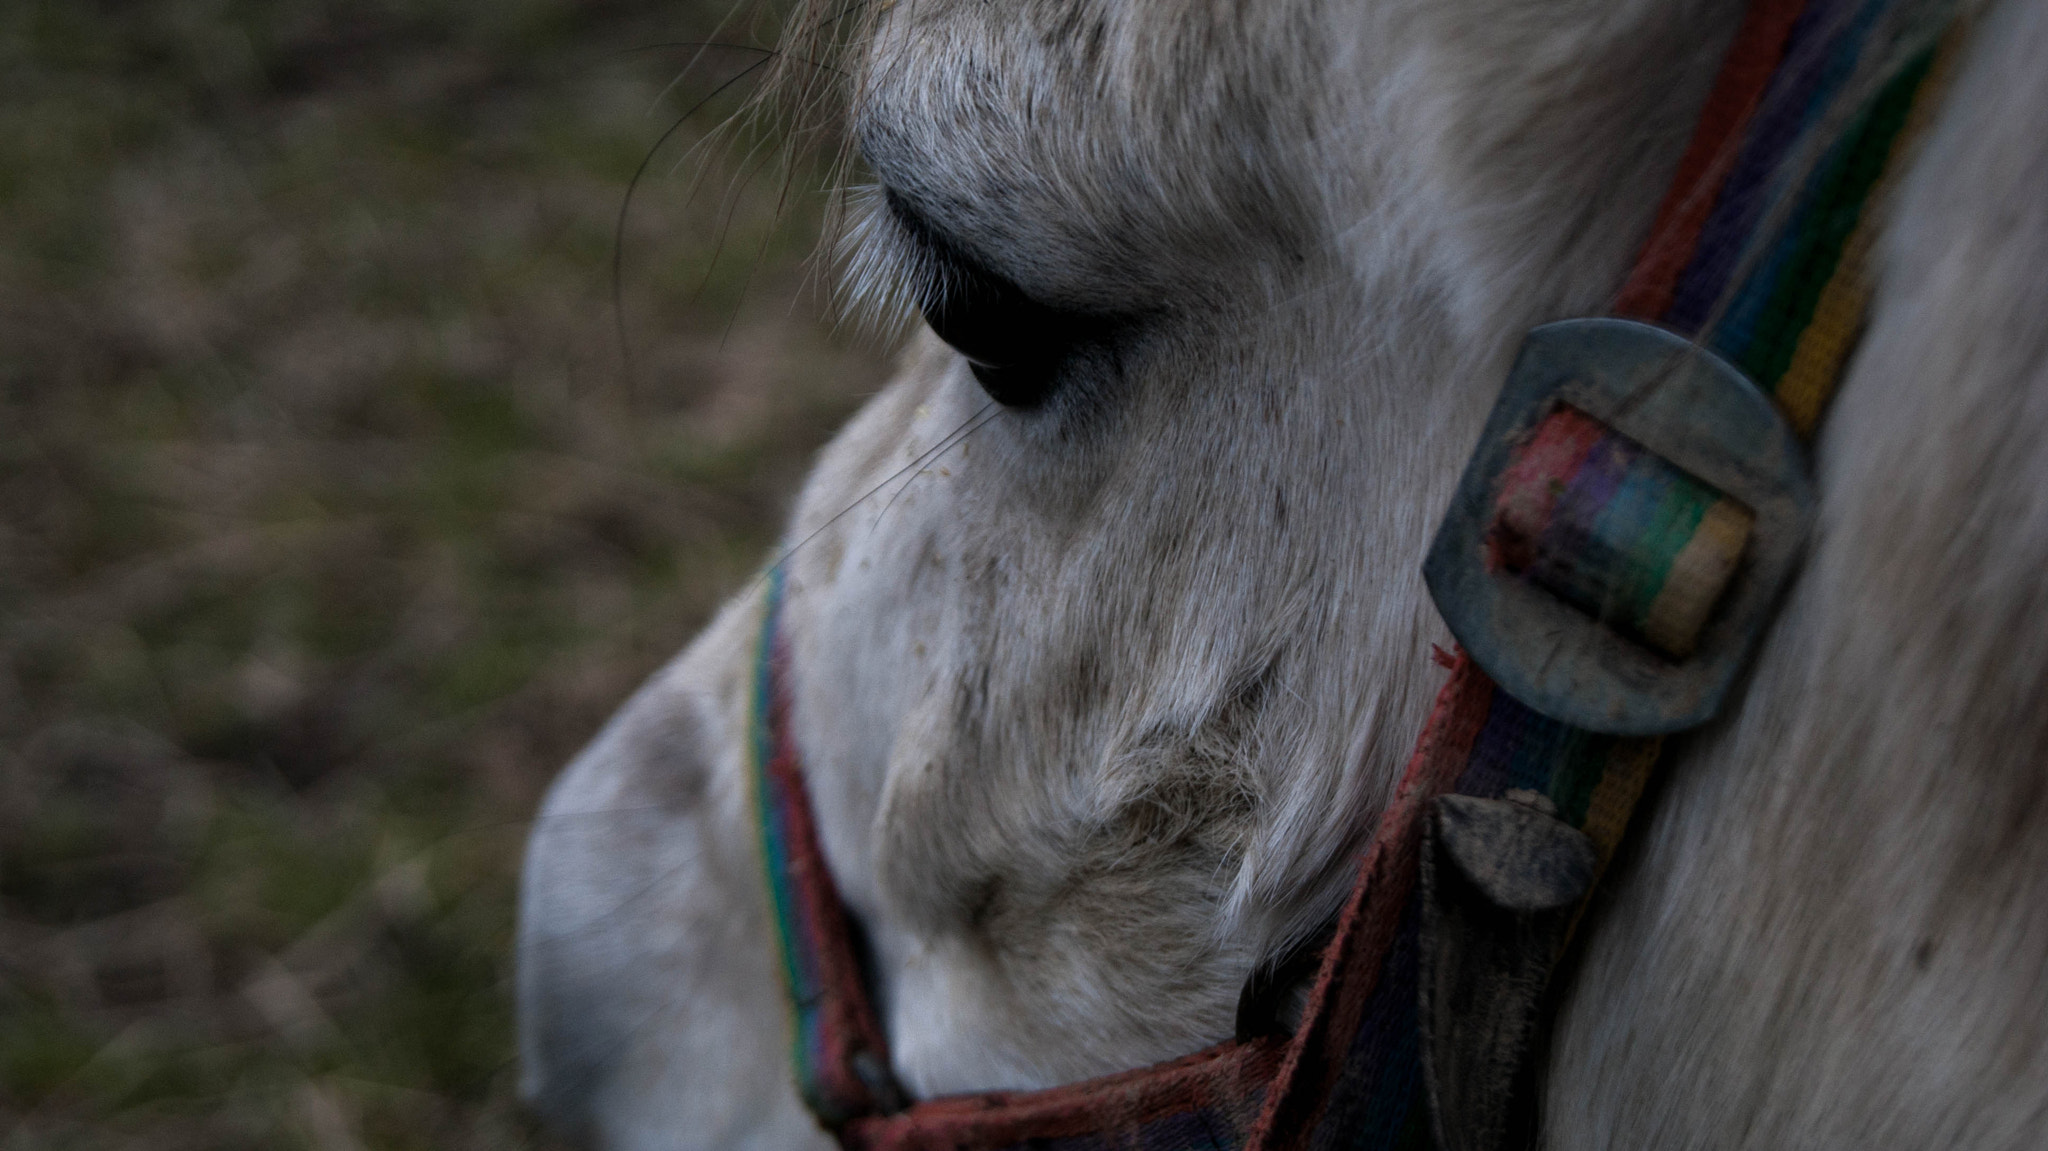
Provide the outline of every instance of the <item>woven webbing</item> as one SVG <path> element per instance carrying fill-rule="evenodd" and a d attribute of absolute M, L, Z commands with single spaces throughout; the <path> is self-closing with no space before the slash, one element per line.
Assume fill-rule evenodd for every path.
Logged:
<path fill-rule="evenodd" d="M 1755 518 L 1750 509 L 1575 408 L 1563 404 L 1542 420 L 1511 457 L 1496 503 L 1487 566 L 1526 576 L 1586 613 L 1677 658 L 1691 654 L 1700 629 L 1741 557 Z"/>
<path fill-rule="evenodd" d="M 1222 1044 L 1179 1060 L 1045 1091 L 975 1094 L 926 1101 L 894 1114 L 885 1045 L 863 982 L 854 936 L 819 845 L 789 727 L 788 667 L 778 630 L 783 575 L 771 571 L 755 684 L 753 746 L 764 856 L 792 1008 L 794 1069 L 806 1102 L 847 1148 L 871 1151 L 1218 1151 L 1428 1147 L 1431 1137 L 1418 1025 L 1420 906 L 1418 871 L 1426 812 L 1444 794 L 1534 802 L 1585 834 L 1604 870 L 1657 760 L 1659 740 L 1600 735 L 1545 718 L 1508 696 L 1460 653 L 1367 853 L 1323 958 L 1302 1025 L 1291 1038 Z M 1735 39 L 1650 237 L 1613 310 L 1694 337 L 1751 374 L 1803 435 L 1816 424 L 1862 323 L 1871 205 L 1928 101 L 1930 56 L 1912 60 L 1850 114 L 1816 163 L 1791 162 L 1852 89 L 1865 43 L 1884 18 L 1888 0 L 1755 0 Z M 1558 410 L 1519 449 L 1480 563 L 1522 574 L 1623 632 L 1682 657 L 1743 548 L 1747 509 L 1573 409 Z"/>
<path fill-rule="evenodd" d="M 785 575 L 779 566 L 769 572 L 765 609 L 756 652 L 750 745 L 761 846 L 792 1019 L 792 1066 L 805 1104 L 827 1125 L 894 1107 L 897 1100 L 882 1030 L 871 1006 L 851 924 L 823 854 L 802 773 L 801 759 L 789 729 L 788 654 L 778 630 Z"/>

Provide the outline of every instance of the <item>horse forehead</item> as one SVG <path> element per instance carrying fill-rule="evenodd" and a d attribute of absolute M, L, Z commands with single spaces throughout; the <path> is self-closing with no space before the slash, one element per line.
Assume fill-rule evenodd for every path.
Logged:
<path fill-rule="evenodd" d="M 1314 170 L 1297 146 L 1310 134 L 1312 77 L 1324 58 L 1303 27 L 1307 4 L 1276 2 L 1267 7 L 1140 0 L 1065 0 L 993 5 L 974 0 L 903 0 L 880 18 L 868 50 L 854 133 L 874 173 L 938 227 L 1028 285 L 1039 278 L 1057 296 L 1062 276 L 1144 277 L 1147 264 L 1167 260 L 1184 276 L 1192 256 L 1235 257 L 1299 234 Z"/>

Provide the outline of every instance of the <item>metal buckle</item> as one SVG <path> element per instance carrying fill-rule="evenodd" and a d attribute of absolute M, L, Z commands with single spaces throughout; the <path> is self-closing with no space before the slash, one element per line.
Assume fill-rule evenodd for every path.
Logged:
<path fill-rule="evenodd" d="M 1534 710 L 1577 727 L 1619 735 L 1654 735 L 1696 726 L 1711 718 L 1760 637 L 1796 564 L 1812 515 L 1814 499 L 1803 448 L 1768 397 L 1732 365 L 1676 334 L 1638 322 L 1600 318 L 1548 323 L 1529 332 L 1428 554 L 1423 573 L 1435 603 L 1457 641 L 1500 687 Z M 1519 575 L 1489 568 L 1485 543 L 1502 477 L 1517 443 L 1560 402 L 1571 405 L 1744 504 L 1757 517 L 1745 552 L 1687 658 L 1670 658 L 1613 629 Z"/>

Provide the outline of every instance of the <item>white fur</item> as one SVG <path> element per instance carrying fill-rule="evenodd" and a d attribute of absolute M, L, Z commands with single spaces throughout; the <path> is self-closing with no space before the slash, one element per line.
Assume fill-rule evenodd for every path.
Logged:
<path fill-rule="evenodd" d="M 1602 311 L 1642 236 L 1741 6 L 1731 0 L 1180 0 L 902 0 L 878 19 L 856 61 L 855 132 L 878 178 L 1039 301 L 1142 315 L 1113 351 L 1079 356 L 1043 410 L 992 409 L 957 355 L 924 337 L 893 384 L 824 452 L 794 514 L 786 627 L 794 647 L 796 726 L 834 875 L 874 941 L 897 1071 L 917 1093 L 1048 1085 L 1184 1054 L 1222 1037 L 1246 972 L 1329 915 L 1440 681 L 1428 645 L 1448 642 L 1419 584 L 1419 557 L 1522 331 L 1543 320 Z M 1546 1120 L 1552 1146 L 2033 1146 L 2048 1107 L 2048 601 L 2048 195 L 2048 3 L 2010 0 L 1980 18 L 1962 73 L 1891 216 L 1873 325 L 1818 448 L 1823 521 L 1809 565 L 1736 712 L 1676 747 L 1661 798 L 1593 928 L 1550 1058 Z M 796 1103 L 740 752 L 758 595 L 750 591 L 627 708 L 556 784 L 529 849 L 519 980 L 528 1089 L 545 1111 L 615 1147 L 825 1146 Z M 868 278 L 921 274 L 877 219 Z M 967 426 L 973 431 L 905 477 L 888 479 Z"/>

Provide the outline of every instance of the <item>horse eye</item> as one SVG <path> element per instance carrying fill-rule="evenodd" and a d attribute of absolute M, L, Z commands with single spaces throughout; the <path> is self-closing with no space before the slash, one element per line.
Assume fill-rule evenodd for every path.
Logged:
<path fill-rule="evenodd" d="M 967 359 L 976 378 L 990 398 L 1008 407 L 1029 408 L 1042 404 L 1057 389 L 1061 366 L 1080 346 L 1103 337 L 1114 323 L 1109 316 L 1049 306 L 1034 299 L 1010 279 L 994 271 L 939 232 L 892 190 L 885 197 L 892 215 L 918 244 L 929 261 L 929 273 L 920 289 L 917 303 L 933 332 Z"/>

